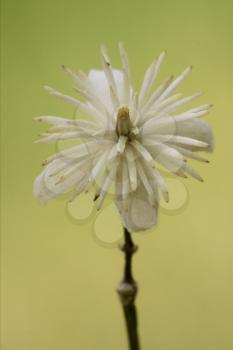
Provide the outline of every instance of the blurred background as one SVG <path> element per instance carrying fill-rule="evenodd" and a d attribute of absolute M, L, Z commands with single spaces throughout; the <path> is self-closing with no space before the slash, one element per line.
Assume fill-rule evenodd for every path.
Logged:
<path fill-rule="evenodd" d="M 2 0 L 2 162 L 2 350 L 59 350 L 128 349 L 122 312 L 115 290 L 122 273 L 123 257 L 117 246 L 121 238 L 121 228 L 118 214 L 108 201 L 103 211 L 98 216 L 92 206 L 91 196 L 82 196 L 68 208 L 66 197 L 41 205 L 32 196 L 32 183 L 42 168 L 41 161 L 54 152 L 54 145 L 39 145 L 32 143 L 43 128 L 31 119 L 36 115 L 50 115 L 73 116 L 73 109 L 47 94 L 42 85 L 49 85 L 67 93 L 72 85 L 60 68 L 61 64 L 88 72 L 91 67 L 101 68 L 99 45 L 105 42 L 116 68 L 120 63 L 117 47 L 118 41 L 122 40 L 129 54 L 135 87 L 138 88 L 146 68 L 156 55 L 166 48 L 168 54 L 159 77 L 159 82 L 172 73 L 177 74 L 190 64 L 194 66 L 191 76 L 183 84 L 180 90 L 187 94 L 199 91 L 205 92 L 199 103 L 213 102 L 214 108 L 206 119 L 214 129 L 216 144 L 215 152 L 210 157 L 210 165 L 196 163 L 196 168 L 206 181 L 202 184 L 192 179 L 184 180 L 168 179 L 171 196 L 170 205 L 161 204 L 158 226 L 146 233 L 135 234 L 135 240 L 140 248 L 135 257 L 134 272 L 140 288 L 137 300 L 142 350 L 229 350 L 233 348 L 232 324 L 233 320 L 233 169 L 232 158 L 233 136 L 232 93 L 233 89 L 232 68 L 233 57 L 232 34 L 233 1 L 229 0 L 186 1 L 182 0 L 109 1 L 57 0 Z"/>

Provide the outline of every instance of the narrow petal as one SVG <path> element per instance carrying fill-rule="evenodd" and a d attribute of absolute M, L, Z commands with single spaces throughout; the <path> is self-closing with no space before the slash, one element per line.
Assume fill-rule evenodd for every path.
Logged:
<path fill-rule="evenodd" d="M 89 157 L 93 156 L 99 152 L 103 151 L 107 145 L 111 146 L 109 141 L 104 141 L 100 142 L 97 140 L 91 140 L 91 141 L 71 147 L 70 147 L 66 149 L 62 149 L 58 152 L 51 156 L 47 158 L 43 165 L 45 165 L 51 162 L 56 159 L 61 159 L 65 162 L 69 162 L 74 160 L 78 160 L 87 157 L 91 158 Z"/>
<path fill-rule="evenodd" d="M 137 172 L 136 168 L 135 157 L 133 152 L 131 148 L 132 147 L 127 147 L 126 150 L 126 157 L 128 169 L 129 174 L 129 178 L 132 191 L 135 191 L 137 187 Z"/>
<path fill-rule="evenodd" d="M 152 184 L 155 182 L 157 187 L 159 188 L 166 203 L 167 202 L 169 201 L 169 194 L 168 189 L 163 177 L 155 166 L 156 165 L 152 165 L 144 161 L 143 166 L 146 172 L 147 169 L 148 178 Z M 159 197 L 157 193 L 157 201 L 159 201 Z"/>
<path fill-rule="evenodd" d="M 150 90 L 158 74 L 159 70 L 160 67 L 163 61 L 165 56 L 165 52 L 162 52 L 158 58 L 154 60 L 152 64 L 150 65 L 145 74 L 145 76 L 140 90 L 139 97 L 139 105 L 141 106 L 143 103 L 146 96 Z"/>
<path fill-rule="evenodd" d="M 169 202 L 169 194 L 168 189 L 163 177 L 160 173 L 156 168 L 157 167 L 153 167 L 154 171 L 154 174 L 156 178 L 157 182 L 162 194 L 165 201 L 165 202 Z"/>
<path fill-rule="evenodd" d="M 198 107 L 187 111 L 174 116 L 173 116 L 177 122 L 181 122 L 183 121 L 190 120 L 192 119 L 201 117 L 207 114 L 208 114 L 209 110 L 212 106 L 213 105 L 206 105 Z"/>
<path fill-rule="evenodd" d="M 151 147 L 148 147 L 155 161 L 159 162 L 162 165 L 167 169 L 172 172 L 176 172 L 183 167 L 184 163 L 184 159 L 182 155 L 176 150 L 164 144 L 158 144 Z"/>
<path fill-rule="evenodd" d="M 202 162 L 209 163 L 209 161 L 205 158 L 199 155 L 198 153 L 190 151 L 183 147 L 172 144 L 170 146 L 174 148 L 180 153 L 184 155 L 184 157 L 189 158 Z"/>
<path fill-rule="evenodd" d="M 56 197 L 58 194 L 51 191 L 46 187 L 44 181 L 44 177 L 45 171 L 44 171 L 38 176 L 37 176 L 34 182 L 33 187 L 33 194 L 40 202 L 45 204 L 46 203 L 50 200 Z"/>
<path fill-rule="evenodd" d="M 55 126 L 52 127 L 47 130 L 45 134 L 48 133 L 46 134 L 53 133 L 58 133 L 75 132 L 79 132 L 84 130 L 80 130 L 80 128 L 76 125 L 68 124 L 68 123 L 66 124 L 62 124 Z"/>
<path fill-rule="evenodd" d="M 100 210 L 103 204 L 105 198 L 108 192 L 108 190 L 112 183 L 113 182 L 115 181 L 116 171 L 118 164 L 118 162 L 116 162 L 112 167 L 111 169 L 105 178 L 103 182 L 100 187 L 100 192 L 96 201 L 96 204 L 97 210 Z"/>
<path fill-rule="evenodd" d="M 70 96 L 63 94 L 48 86 L 43 87 L 48 91 L 48 93 L 62 100 L 71 104 L 76 107 L 79 107 L 82 103 L 78 100 Z"/>
<path fill-rule="evenodd" d="M 204 181 L 202 177 L 188 164 L 187 163 L 183 166 L 183 170 L 194 178 L 201 182 L 203 182 Z"/>
<path fill-rule="evenodd" d="M 61 93 L 52 88 L 46 86 L 45 89 L 52 95 L 72 105 L 78 109 L 82 112 L 95 118 L 99 121 L 103 121 L 103 115 L 99 113 L 96 109 L 92 108 L 90 108 L 87 104 L 83 103 L 76 99 L 72 97 Z"/>
<path fill-rule="evenodd" d="M 184 70 L 168 87 L 161 95 L 158 100 L 158 102 L 162 101 L 163 100 L 169 95 L 170 95 L 173 90 L 185 79 L 190 72 L 192 68 L 192 66 L 190 66 Z"/>
<path fill-rule="evenodd" d="M 129 177 L 127 165 L 126 161 L 123 158 L 122 163 L 122 197 L 123 205 L 126 210 L 128 210 L 128 199 L 130 191 L 129 181 Z"/>
<path fill-rule="evenodd" d="M 44 143 L 49 144 L 54 143 L 58 141 L 66 140 L 71 139 L 77 139 L 81 137 L 89 136 L 90 135 L 86 135 L 82 132 L 78 131 L 79 132 L 75 131 L 73 132 L 69 132 L 57 133 L 47 134 L 45 133 L 41 135 L 43 137 L 35 141 L 35 143 Z"/>
<path fill-rule="evenodd" d="M 88 90 L 89 86 L 89 85 L 86 80 L 85 80 L 81 77 L 80 76 L 78 73 L 74 73 L 72 70 L 67 67 L 63 65 L 62 64 L 62 68 L 66 74 L 68 76 L 77 84 L 82 88 L 86 90 Z"/>
<path fill-rule="evenodd" d="M 130 67 L 127 53 L 122 43 L 119 43 L 119 47 L 120 57 L 121 55 L 122 66 L 125 71 L 127 75 L 129 80 L 130 80 Z"/>
<path fill-rule="evenodd" d="M 153 160 L 152 156 L 151 155 L 143 145 L 136 140 L 132 140 L 130 144 L 134 147 L 143 158 L 149 162 Z"/>
<path fill-rule="evenodd" d="M 92 170 L 90 175 L 89 180 L 91 182 L 95 181 L 97 178 L 97 177 L 105 165 L 107 164 L 108 156 L 110 152 L 110 150 L 106 150 L 97 160 L 95 165 Z"/>
<path fill-rule="evenodd" d="M 109 88 L 111 87 L 113 90 L 116 97 L 118 101 L 118 104 L 120 104 L 119 99 L 116 82 L 114 76 L 111 66 L 111 63 L 109 58 L 107 52 L 106 48 L 102 45 L 101 48 L 101 55 L 102 53 L 104 71 L 106 78 L 108 82 Z"/>
<path fill-rule="evenodd" d="M 97 111 L 107 119 L 108 117 L 108 112 L 105 106 L 99 99 L 96 95 L 92 95 L 82 90 L 78 89 L 74 87 L 74 90 L 78 93 L 93 105 Z"/>
<path fill-rule="evenodd" d="M 124 152 L 127 140 L 128 140 L 128 138 L 124 136 L 120 136 L 117 144 L 117 151 L 122 154 Z"/>
<path fill-rule="evenodd" d="M 138 106 L 138 96 L 137 92 L 134 92 L 130 102 L 129 111 L 130 109 L 130 118 L 133 124 L 136 125 L 137 125 L 141 118 L 141 115 Z"/>
<path fill-rule="evenodd" d="M 88 158 L 77 164 L 68 163 L 59 159 L 54 161 L 45 168 L 43 172 L 39 175 L 35 181 L 34 186 L 34 194 L 38 199 L 44 203 L 53 198 L 59 195 L 67 192 L 71 190 L 76 185 L 81 181 L 88 171 L 91 163 Z"/>
<path fill-rule="evenodd" d="M 44 122 L 53 125 L 69 124 L 74 124 L 75 122 L 76 121 L 65 118 L 57 116 L 38 116 L 33 119 L 39 122 Z"/>
<path fill-rule="evenodd" d="M 109 88 L 111 100 L 113 108 L 114 113 L 120 106 L 120 102 L 118 97 L 115 91 L 111 85 L 110 84 Z"/>
<path fill-rule="evenodd" d="M 57 126 L 53 128 L 51 128 L 46 132 L 39 135 L 43 138 L 41 138 L 35 141 L 35 143 L 53 143 L 59 141 L 71 139 L 78 139 L 83 138 L 88 139 L 101 137 L 105 134 L 105 130 L 103 129 L 99 129 L 86 126 L 78 126 L 78 124 L 71 126 L 73 125 L 67 125 L 67 126 L 63 124 L 64 125 Z M 111 138 L 111 134 L 109 134 L 110 139 Z M 107 139 L 107 135 L 105 135 L 106 137 Z"/>
<path fill-rule="evenodd" d="M 173 76 L 171 76 L 162 83 L 153 93 L 145 104 L 142 108 L 142 114 L 145 114 L 151 107 L 156 101 L 160 96 L 167 88 L 171 83 L 173 79 Z"/>
<path fill-rule="evenodd" d="M 156 132 L 156 129 L 159 127 L 171 124 L 175 124 L 179 122 L 188 121 L 193 119 L 198 118 L 207 114 L 212 105 L 203 105 L 181 113 L 177 115 L 171 116 L 167 114 L 169 113 L 163 112 L 159 112 L 157 116 L 154 117 L 149 115 L 144 123 L 142 127 L 142 130 L 144 135 L 149 134 Z"/>
<path fill-rule="evenodd" d="M 170 105 L 163 110 L 165 111 L 163 112 L 170 113 L 176 110 L 177 109 L 182 107 L 191 102 L 197 98 L 201 96 L 202 93 L 199 92 L 191 96 L 187 97 L 184 98 Z"/>
<path fill-rule="evenodd" d="M 88 177 L 85 176 L 79 183 L 75 185 L 73 192 L 69 200 L 69 202 L 75 201 L 73 200 L 80 194 L 86 190 L 86 187 L 88 183 Z"/>
<path fill-rule="evenodd" d="M 143 119 L 145 120 L 149 120 L 147 119 L 153 118 L 157 116 L 159 111 L 164 111 L 162 112 L 167 113 L 166 108 L 172 104 L 173 102 L 178 100 L 182 95 L 183 94 L 179 94 L 181 93 L 170 96 L 162 101 L 163 102 L 155 102 L 155 104 L 151 106 L 150 111 L 149 109 L 147 116 Z"/>
<path fill-rule="evenodd" d="M 189 137 L 172 135 L 161 135 L 157 134 L 156 137 L 156 142 L 168 142 L 177 144 L 186 145 L 202 148 L 206 148 L 208 145 L 206 142 L 200 141 Z M 153 145 L 154 140 L 146 139 L 148 140 L 144 142 L 144 145 Z"/>
<path fill-rule="evenodd" d="M 122 63 L 123 79 L 123 94 L 122 103 L 126 105 L 129 105 L 130 96 L 131 92 L 130 79 L 130 70 L 127 53 L 126 52 L 122 44 L 123 43 L 119 43 L 119 49 Z"/>
<path fill-rule="evenodd" d="M 148 179 L 145 172 L 144 172 L 143 168 L 140 163 L 139 160 L 136 164 L 137 166 L 137 170 L 142 183 L 145 188 L 148 195 L 148 198 L 151 205 L 155 205 L 156 201 L 156 198 L 154 197 L 154 193 L 149 181 L 148 180 Z"/>
<path fill-rule="evenodd" d="M 154 106 L 156 110 L 161 110 L 166 111 L 168 107 L 166 106 L 169 106 L 174 103 L 173 102 L 178 100 L 182 95 L 181 93 L 176 93 L 178 94 L 175 94 L 171 96 L 167 97 L 167 98 L 160 102 L 156 102 Z M 151 114 L 153 113 L 153 109 L 152 111 Z M 151 107 L 153 108 L 153 106 Z"/>

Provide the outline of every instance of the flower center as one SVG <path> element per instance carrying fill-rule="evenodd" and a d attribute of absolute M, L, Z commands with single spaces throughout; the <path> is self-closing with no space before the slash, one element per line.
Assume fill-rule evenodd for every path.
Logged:
<path fill-rule="evenodd" d="M 116 132 L 119 137 L 121 136 L 125 136 L 127 137 L 129 136 L 132 129 L 133 129 L 133 125 L 130 119 L 129 110 L 127 107 L 122 107 L 118 110 L 116 128 Z"/>

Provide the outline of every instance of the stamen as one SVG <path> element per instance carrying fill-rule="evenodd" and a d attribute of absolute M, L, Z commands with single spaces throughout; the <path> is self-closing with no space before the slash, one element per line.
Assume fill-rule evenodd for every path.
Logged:
<path fill-rule="evenodd" d="M 133 125 L 130 119 L 129 110 L 127 107 L 123 107 L 118 110 L 117 119 L 116 131 L 119 137 L 120 136 L 128 136 L 130 132 L 133 127 Z"/>

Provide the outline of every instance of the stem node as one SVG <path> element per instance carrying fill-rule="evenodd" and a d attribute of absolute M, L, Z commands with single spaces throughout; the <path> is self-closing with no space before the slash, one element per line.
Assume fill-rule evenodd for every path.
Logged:
<path fill-rule="evenodd" d="M 133 254 L 137 251 L 138 247 L 134 243 L 131 236 L 130 232 L 124 227 L 124 233 L 125 243 L 119 248 L 125 253 L 125 265 L 123 278 L 119 285 L 117 289 L 123 309 L 126 323 L 129 345 L 129 350 L 140 350 L 139 340 L 138 336 L 137 327 L 137 312 L 135 304 L 135 301 L 137 294 L 138 289 L 137 284 L 133 277 L 132 270 L 132 258 Z"/>

